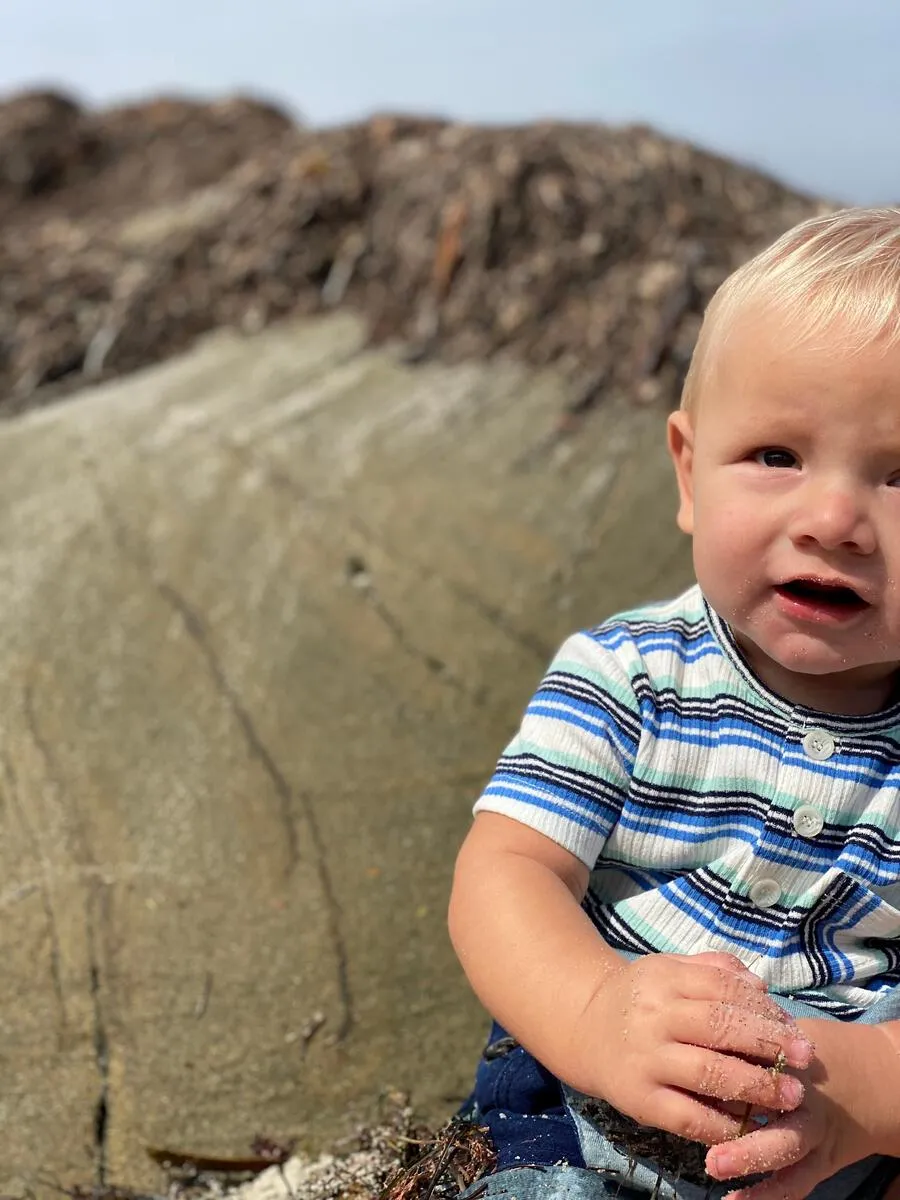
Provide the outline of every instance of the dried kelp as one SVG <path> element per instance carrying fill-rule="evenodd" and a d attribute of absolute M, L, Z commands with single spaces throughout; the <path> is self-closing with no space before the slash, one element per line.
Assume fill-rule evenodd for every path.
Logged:
<path fill-rule="evenodd" d="M 724 275 L 783 229 L 824 206 L 759 173 L 641 127 L 546 123 L 510 128 L 482 128 L 431 119 L 387 117 L 320 131 L 297 126 L 273 107 L 237 98 L 209 106 L 170 99 L 92 114 L 63 97 L 42 93 L 0 104 L 0 411 L 9 414 L 165 358 L 206 331 L 228 326 L 251 334 L 276 319 L 348 305 L 366 315 L 373 340 L 403 340 L 411 361 L 435 355 L 452 361 L 507 352 L 536 365 L 556 363 L 571 374 L 573 420 L 615 390 L 641 402 L 674 403 L 705 303 Z"/>

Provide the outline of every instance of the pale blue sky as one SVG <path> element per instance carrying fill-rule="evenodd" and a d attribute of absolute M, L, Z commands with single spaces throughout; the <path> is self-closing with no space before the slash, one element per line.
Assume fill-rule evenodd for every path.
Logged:
<path fill-rule="evenodd" d="M 381 109 L 420 111 L 482 121 L 520 121 L 542 116 L 611 121 L 641 120 L 766 168 L 790 182 L 852 202 L 900 202 L 900 2 L 892 0 L 627 0 L 291 0 L 0 0 L 0 92 L 31 84 L 62 83 L 89 101 L 101 103 L 165 90 L 218 95 L 238 89 L 254 91 L 286 103 L 315 124 L 353 118 Z"/>

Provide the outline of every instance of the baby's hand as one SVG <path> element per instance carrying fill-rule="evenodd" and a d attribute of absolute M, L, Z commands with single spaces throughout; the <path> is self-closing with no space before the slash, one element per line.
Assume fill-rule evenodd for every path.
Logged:
<path fill-rule="evenodd" d="M 856 1026 L 839 1022 L 818 1020 L 807 1023 L 815 1028 L 816 1058 L 802 1074 L 805 1091 L 803 1103 L 793 1112 L 769 1120 L 762 1128 L 751 1124 L 751 1131 L 736 1141 L 712 1148 L 707 1155 L 707 1171 L 717 1179 L 732 1179 L 761 1172 L 774 1172 L 765 1180 L 729 1194 L 742 1200 L 802 1200 L 822 1181 L 844 1167 L 894 1144 L 896 1123 L 883 1088 L 873 1088 L 872 1083 L 897 1054 L 883 1026 Z"/>
<path fill-rule="evenodd" d="M 765 985 L 730 954 L 650 954 L 623 965 L 599 987 L 575 1028 L 573 1044 L 580 1068 L 572 1082 L 583 1091 L 602 1098 L 638 1122 L 711 1145 L 733 1139 L 742 1132 L 741 1116 L 716 1102 L 736 1101 L 782 1111 L 795 1110 L 803 1099 L 803 1087 L 793 1075 L 767 1070 L 780 1059 L 789 1067 L 806 1068 L 814 1052 L 809 1041 L 766 993 Z"/>

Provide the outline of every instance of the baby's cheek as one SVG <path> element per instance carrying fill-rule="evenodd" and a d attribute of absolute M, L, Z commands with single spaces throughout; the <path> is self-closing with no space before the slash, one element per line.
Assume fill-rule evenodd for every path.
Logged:
<path fill-rule="evenodd" d="M 731 622 L 745 603 L 749 601 L 757 584 L 759 560 L 757 555 L 748 554 L 738 533 L 732 535 L 717 529 L 711 535 L 694 538 L 694 566 L 698 582 L 705 596 L 723 619 Z"/>

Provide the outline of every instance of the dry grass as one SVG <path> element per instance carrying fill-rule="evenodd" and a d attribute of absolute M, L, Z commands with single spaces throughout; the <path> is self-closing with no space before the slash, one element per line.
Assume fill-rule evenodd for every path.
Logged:
<path fill-rule="evenodd" d="M 494 1168 L 497 1158 L 485 1128 L 454 1118 L 436 1131 L 417 1123 L 404 1097 L 392 1095 L 383 1124 L 359 1129 L 353 1138 L 318 1158 L 290 1155 L 290 1149 L 257 1137 L 247 1157 L 214 1158 L 181 1150 L 148 1148 L 148 1154 L 166 1171 L 166 1193 L 146 1193 L 122 1185 L 82 1186 L 66 1191 L 71 1200 L 451 1200 Z"/>

